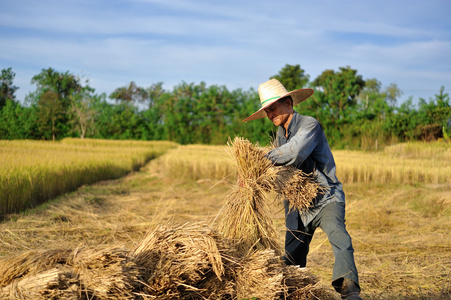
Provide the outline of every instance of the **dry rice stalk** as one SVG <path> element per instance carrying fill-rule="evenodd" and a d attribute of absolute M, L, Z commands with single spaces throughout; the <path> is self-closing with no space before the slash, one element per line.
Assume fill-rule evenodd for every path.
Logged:
<path fill-rule="evenodd" d="M 255 251 L 246 256 L 240 261 L 239 266 L 236 270 L 236 282 L 237 298 L 240 299 L 246 298 L 271 299 L 276 299 L 276 295 L 280 293 L 283 289 L 282 282 L 283 277 L 282 268 L 283 264 L 279 256 L 275 255 L 274 250 L 269 249 L 261 251 Z"/>
<path fill-rule="evenodd" d="M 177 298 L 184 299 L 184 297 L 190 298 L 189 294 L 202 294 L 207 291 L 198 287 L 200 283 L 208 280 L 212 280 L 219 284 L 221 283 L 221 278 L 224 273 L 224 268 L 219 247 L 222 243 L 220 237 L 217 233 L 209 229 L 203 224 L 198 224 L 188 225 L 186 224 L 176 228 L 169 228 L 164 226 L 160 226 L 146 236 L 138 245 L 132 253 L 135 262 L 148 270 L 145 291 L 150 294 L 157 296 L 161 299 L 166 299 Z"/>
<path fill-rule="evenodd" d="M 79 275 L 82 293 L 88 294 L 91 298 L 108 299 L 134 299 L 133 288 L 138 285 L 138 279 L 140 276 L 141 270 L 128 256 L 129 251 L 121 247 L 110 247 L 102 249 L 96 249 L 88 248 L 74 251 L 72 264 L 75 272 Z"/>
<path fill-rule="evenodd" d="M 298 266 L 286 266 L 283 271 L 284 297 L 290 299 L 309 299 L 309 295 L 318 281 L 316 277 L 309 273 L 306 268 L 301 268 Z"/>
<path fill-rule="evenodd" d="M 0 295 L 8 295 L 8 299 L 77 299 L 82 294 L 91 299 L 134 299 L 133 289 L 136 284 L 140 270 L 128 257 L 128 251 L 117 247 L 112 247 L 99 250 L 88 248 L 69 250 L 43 250 L 29 251 L 12 258 L 3 259 L 0 264 L 0 281 L 4 287 L 0 290 Z"/>
<path fill-rule="evenodd" d="M 274 184 L 275 188 L 284 200 L 288 200 L 290 211 L 295 210 L 302 212 L 307 211 L 312 205 L 312 200 L 316 198 L 318 194 L 322 193 L 322 189 L 318 184 L 312 174 L 305 174 L 300 170 L 292 166 L 286 166 L 282 167 L 278 167 L 278 176 Z"/>
<path fill-rule="evenodd" d="M 25 252 L 12 258 L 2 258 L 0 261 L 0 287 L 8 285 L 14 280 L 29 274 L 35 274 L 56 264 L 66 262 L 72 250 L 62 250 L 58 249 L 56 250 L 34 250 Z"/>
<path fill-rule="evenodd" d="M 0 289 L 0 299 L 37 299 L 41 300 L 48 299 L 63 299 L 67 300 L 72 299 L 79 299 L 80 292 L 79 289 L 79 282 L 76 275 L 69 268 L 60 265 L 60 266 L 15 280 L 9 285 Z"/>
<path fill-rule="evenodd" d="M 284 286 L 282 298 L 292 300 L 308 300 L 312 299 L 333 300 L 338 300 L 339 298 L 336 292 L 320 283 L 319 278 L 310 273 L 308 269 L 290 265 L 283 268 L 283 286 Z"/>
<path fill-rule="evenodd" d="M 245 253 L 250 249 L 274 249 L 279 255 L 281 252 L 277 232 L 273 224 L 272 215 L 270 208 L 273 201 L 270 195 L 271 191 L 278 191 L 283 198 L 289 201 L 291 209 L 306 210 L 311 206 L 313 200 L 320 191 L 318 185 L 312 175 L 308 175 L 293 167 L 277 167 L 265 156 L 271 149 L 259 147 L 242 138 L 236 137 L 233 141 L 229 141 L 226 149 L 236 169 L 238 176 L 238 182 L 226 199 L 226 203 L 223 210 L 224 216 L 219 228 L 227 239 L 236 240 L 238 251 Z"/>
<path fill-rule="evenodd" d="M 244 254 L 252 248 L 259 249 L 273 249 L 279 253 L 281 248 L 278 241 L 277 231 L 273 225 L 270 208 L 271 199 L 269 197 L 269 193 L 276 178 L 277 173 L 272 164 L 264 155 L 268 152 L 262 148 L 258 148 L 248 141 L 240 138 L 236 137 L 232 143 L 230 140 L 226 149 L 238 173 L 238 184 L 234 186 L 231 193 L 227 196 L 225 205 L 223 210 L 224 216 L 220 225 L 220 229 L 225 237 L 236 241 L 238 251 Z"/>

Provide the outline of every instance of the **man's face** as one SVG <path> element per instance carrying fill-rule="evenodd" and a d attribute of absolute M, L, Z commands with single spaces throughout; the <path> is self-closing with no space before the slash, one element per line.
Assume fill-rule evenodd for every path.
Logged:
<path fill-rule="evenodd" d="M 274 103 L 268 107 L 264 109 L 267 115 L 268 119 L 269 119 L 277 126 L 284 126 L 285 128 L 285 125 L 289 119 L 291 114 L 293 113 L 293 109 L 291 103 L 290 104 L 291 99 L 284 98 Z"/>

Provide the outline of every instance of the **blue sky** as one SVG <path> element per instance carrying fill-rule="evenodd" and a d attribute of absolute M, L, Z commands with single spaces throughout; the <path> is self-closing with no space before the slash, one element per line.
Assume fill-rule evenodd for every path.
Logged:
<path fill-rule="evenodd" d="M 89 80 L 96 92 L 110 94 L 115 88 L 128 85 L 132 81 L 145 88 L 159 81 L 168 90 L 183 81 L 198 83 L 203 81 L 210 85 L 225 85 L 229 90 L 254 88 L 277 73 L 287 64 L 300 64 L 312 81 L 325 70 L 348 66 L 356 70 L 364 79 L 377 78 L 384 88 L 394 82 L 403 92 L 402 101 L 413 95 L 414 103 L 421 97 L 428 99 L 438 93 L 442 85 L 449 94 L 451 86 L 451 1 L 443 0 L 358 1 L 256 0 L 231 0 L 227 1 L 209 0 L 98 0 L 0 0 L 0 69 L 11 67 L 16 74 L 14 84 L 20 88 L 15 94 L 20 101 L 36 87 L 29 80 L 48 66 L 62 72 L 68 71 Z"/>

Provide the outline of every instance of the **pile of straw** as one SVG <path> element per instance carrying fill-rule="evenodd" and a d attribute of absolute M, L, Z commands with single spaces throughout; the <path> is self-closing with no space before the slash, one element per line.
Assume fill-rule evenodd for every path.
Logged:
<path fill-rule="evenodd" d="M 259 147 L 244 139 L 238 137 L 229 142 L 226 150 L 235 166 L 238 177 L 238 182 L 232 189 L 231 193 L 227 196 L 226 203 L 223 209 L 223 217 L 221 221 L 220 228 L 225 237 L 235 241 L 240 251 L 245 252 L 251 249 L 274 249 L 278 255 L 282 252 L 277 232 L 273 224 L 271 207 L 274 203 L 274 199 L 281 199 L 288 200 L 290 209 L 296 209 L 301 212 L 306 210 L 312 205 L 312 201 L 321 191 L 312 174 L 307 175 L 300 170 L 293 167 L 276 167 L 265 155 L 272 149 Z M 271 192 L 278 192 L 278 197 L 271 197 Z"/>
<path fill-rule="evenodd" d="M 29 251 L 12 258 L 5 258 L 0 261 L 0 299 L 7 299 L 125 299 L 134 299 L 133 289 L 137 285 L 140 269 L 128 256 L 128 251 L 118 247 L 110 247 L 101 249 L 83 248 L 78 248 L 74 250 L 63 249 L 59 250 L 41 250 Z"/>
<path fill-rule="evenodd" d="M 131 255 L 136 263 L 144 268 L 145 272 L 144 276 L 145 282 L 143 289 L 144 294 L 154 295 L 161 299 L 175 299 L 210 298 L 211 294 L 228 294 L 233 293 L 232 286 L 228 286 L 222 279 L 225 274 L 224 259 L 228 257 L 229 247 L 225 245 L 218 233 L 201 224 L 190 224 L 173 228 L 162 226 L 149 233 L 133 251 Z"/>
<path fill-rule="evenodd" d="M 252 251 L 242 256 L 216 231 L 203 224 L 187 224 L 175 227 L 160 226 L 148 233 L 131 251 L 119 246 L 97 249 L 83 246 L 73 250 L 36 250 L 0 260 L 0 299 L 241 299 L 254 297 L 260 299 L 315 299 L 324 295 L 324 289 L 318 287 L 318 280 L 306 270 L 291 266 L 286 267 L 272 249 Z"/>

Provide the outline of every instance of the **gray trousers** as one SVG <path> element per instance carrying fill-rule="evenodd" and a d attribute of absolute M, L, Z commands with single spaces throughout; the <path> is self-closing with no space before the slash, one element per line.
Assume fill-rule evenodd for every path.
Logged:
<path fill-rule="evenodd" d="M 285 243 L 285 254 L 284 258 L 287 265 L 299 265 L 305 268 L 307 261 L 307 255 L 309 251 L 309 246 L 316 228 L 320 227 L 326 234 L 332 247 L 333 252 L 335 259 L 333 270 L 332 285 L 339 293 L 343 278 L 348 278 L 359 284 L 357 270 L 355 265 L 351 238 L 346 229 L 345 224 L 345 203 L 332 202 L 325 205 L 314 219 L 305 227 L 297 211 L 288 212 L 287 205 L 285 208 L 287 229 Z"/>

